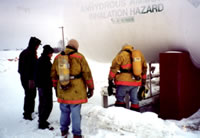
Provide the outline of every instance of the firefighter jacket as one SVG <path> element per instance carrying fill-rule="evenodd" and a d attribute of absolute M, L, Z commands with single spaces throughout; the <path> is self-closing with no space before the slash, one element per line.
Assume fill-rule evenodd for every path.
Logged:
<path fill-rule="evenodd" d="M 77 52 L 73 53 L 74 54 L 69 55 L 70 63 L 70 76 L 74 76 L 81 75 L 81 77 L 73 79 L 70 79 L 70 83 L 68 88 L 65 90 L 61 89 L 59 81 L 59 76 L 57 75 L 58 69 L 58 56 L 62 56 L 60 54 L 55 57 L 52 67 L 51 71 L 51 75 L 53 83 L 53 86 L 57 88 L 57 95 L 58 101 L 59 103 L 70 104 L 77 104 L 86 103 L 87 101 L 87 88 L 90 89 L 94 89 L 94 87 L 92 75 L 88 64 L 85 58 L 81 53 Z M 75 49 L 67 47 L 64 52 L 67 54 L 77 49 Z"/>
<path fill-rule="evenodd" d="M 112 80 L 114 79 L 115 85 L 135 86 L 140 86 L 142 85 L 142 81 L 144 82 L 146 81 L 146 77 L 147 67 L 145 59 L 143 55 L 142 55 L 141 59 L 142 63 L 142 75 L 140 80 L 135 80 L 135 79 L 132 72 L 132 57 L 129 51 L 133 51 L 133 47 L 128 45 L 127 45 L 122 48 L 122 49 L 113 60 L 110 69 L 109 78 L 107 79 Z M 122 70 L 126 70 L 127 71 L 122 71 Z"/>

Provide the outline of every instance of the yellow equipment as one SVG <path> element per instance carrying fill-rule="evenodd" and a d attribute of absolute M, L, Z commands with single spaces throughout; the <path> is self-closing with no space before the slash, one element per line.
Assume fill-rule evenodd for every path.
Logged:
<path fill-rule="evenodd" d="M 58 58 L 58 69 L 59 81 L 61 85 L 61 86 L 65 86 L 69 84 L 70 82 L 70 68 L 69 59 L 68 55 L 60 55 Z"/>
<path fill-rule="evenodd" d="M 140 101 L 146 98 L 147 97 L 148 89 L 144 87 L 146 86 L 141 86 L 139 89 L 138 94 L 138 100 L 140 100 Z"/>
<path fill-rule="evenodd" d="M 142 53 L 138 50 L 133 50 L 132 55 L 132 63 L 133 73 L 135 77 L 140 77 L 141 79 L 142 69 L 142 60 L 141 56 L 142 58 Z"/>

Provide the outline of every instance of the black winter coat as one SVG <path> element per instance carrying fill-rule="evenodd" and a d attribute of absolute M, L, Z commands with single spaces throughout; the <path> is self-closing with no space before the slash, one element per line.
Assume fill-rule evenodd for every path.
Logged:
<path fill-rule="evenodd" d="M 20 54 L 19 58 L 18 71 L 23 79 L 24 80 L 34 80 L 35 70 L 37 59 L 36 53 L 35 49 L 28 47 L 27 49 L 23 50 Z"/>
<path fill-rule="evenodd" d="M 36 86 L 40 88 L 47 88 L 52 87 L 52 83 L 51 76 L 50 78 L 52 64 L 49 57 L 47 56 L 49 55 L 46 55 L 42 54 L 42 55 L 38 60 L 36 68 Z"/>

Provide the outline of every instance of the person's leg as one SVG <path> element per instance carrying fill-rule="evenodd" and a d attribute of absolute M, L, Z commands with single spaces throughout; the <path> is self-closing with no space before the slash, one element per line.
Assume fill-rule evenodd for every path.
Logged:
<path fill-rule="evenodd" d="M 32 112 L 30 110 L 31 106 L 30 108 L 30 103 L 31 95 L 29 89 L 25 89 L 24 103 L 24 118 L 26 119 L 30 118 L 31 121 L 32 117 L 31 114 L 32 116 Z"/>
<path fill-rule="evenodd" d="M 29 107 L 31 114 L 34 112 L 35 104 L 36 92 L 36 88 L 32 89 L 29 90 L 30 94 L 30 98 L 29 101 L 30 99 L 29 106 Z"/>
<path fill-rule="evenodd" d="M 131 106 L 130 109 L 135 111 L 139 111 L 139 101 L 137 95 L 138 87 L 136 86 L 130 86 L 131 88 L 129 93 L 130 95 Z"/>
<path fill-rule="evenodd" d="M 120 107 L 125 107 L 126 105 L 124 101 L 124 100 L 127 90 L 126 86 L 117 86 L 116 91 L 116 99 L 115 106 Z"/>
<path fill-rule="evenodd" d="M 46 96 L 47 91 L 43 88 L 38 88 L 39 94 L 39 109 L 38 107 L 39 113 L 39 118 L 38 123 L 39 121 L 39 127 L 40 129 L 44 129 L 49 128 L 49 123 L 46 122 L 47 118 L 48 111 L 47 106 L 48 102 L 47 104 L 47 94 Z"/>
<path fill-rule="evenodd" d="M 48 91 L 46 103 L 47 112 L 46 117 L 46 123 L 47 121 L 47 120 L 49 117 L 51 113 L 53 106 L 53 99 L 52 88 L 50 88 L 52 87 L 48 88 Z"/>
<path fill-rule="evenodd" d="M 61 127 L 60 128 L 62 135 L 63 136 L 67 134 L 69 129 L 70 121 L 70 116 L 71 110 L 70 109 L 70 105 L 66 104 L 60 104 L 61 115 L 60 118 L 60 123 Z"/>
<path fill-rule="evenodd" d="M 78 104 L 74 105 L 70 105 L 72 114 L 72 133 L 75 135 L 81 136 L 81 112 L 80 114 L 81 110 L 81 104 Z"/>
<path fill-rule="evenodd" d="M 32 120 L 32 113 L 34 112 L 35 102 L 36 92 L 36 88 L 31 90 L 29 89 L 28 84 L 28 80 L 26 80 L 21 77 L 21 82 L 25 92 L 24 103 L 24 111 L 23 116 L 24 114 L 24 119 Z"/>
<path fill-rule="evenodd" d="M 40 114 L 38 114 L 39 118 L 39 123 L 42 122 L 43 118 L 44 108 L 44 98 L 43 89 L 42 88 L 38 88 L 39 98 L 39 99 L 38 113 Z"/>
<path fill-rule="evenodd" d="M 40 122 L 48 126 L 50 124 L 47 121 L 48 118 L 52 110 L 53 105 L 52 100 L 52 89 L 48 88 L 40 88 L 38 89 L 39 91 L 39 122 Z"/>

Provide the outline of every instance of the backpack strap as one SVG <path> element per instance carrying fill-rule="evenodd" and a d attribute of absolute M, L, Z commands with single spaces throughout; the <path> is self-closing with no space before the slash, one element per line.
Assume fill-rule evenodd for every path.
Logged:
<path fill-rule="evenodd" d="M 70 76 L 70 79 L 78 79 L 82 77 L 82 73 L 80 73 L 80 74 L 72 76 Z"/>
<path fill-rule="evenodd" d="M 132 73 L 132 70 L 124 69 L 120 68 L 120 73 Z"/>
<path fill-rule="evenodd" d="M 126 50 L 122 50 L 128 52 L 130 54 L 131 64 L 133 60 L 132 57 L 132 51 L 125 49 Z"/>
<path fill-rule="evenodd" d="M 77 52 L 78 51 L 73 51 L 67 54 L 69 56 Z"/>
<path fill-rule="evenodd" d="M 123 73 L 132 73 L 132 69 L 127 70 L 129 69 L 124 69 L 120 68 L 120 72 Z M 131 63 L 131 65 L 133 60 L 131 54 L 133 53 L 131 51 L 126 49 L 127 50 L 123 50 L 121 51 L 125 51 L 129 53 L 130 55 Z"/>
<path fill-rule="evenodd" d="M 68 55 L 68 56 L 73 54 L 77 52 L 78 51 L 72 51 L 67 54 L 65 54 L 64 50 L 63 52 L 62 50 L 61 55 Z"/>
<path fill-rule="evenodd" d="M 131 54 L 133 52 L 127 49 L 124 50 L 121 51 L 125 51 Z"/>

